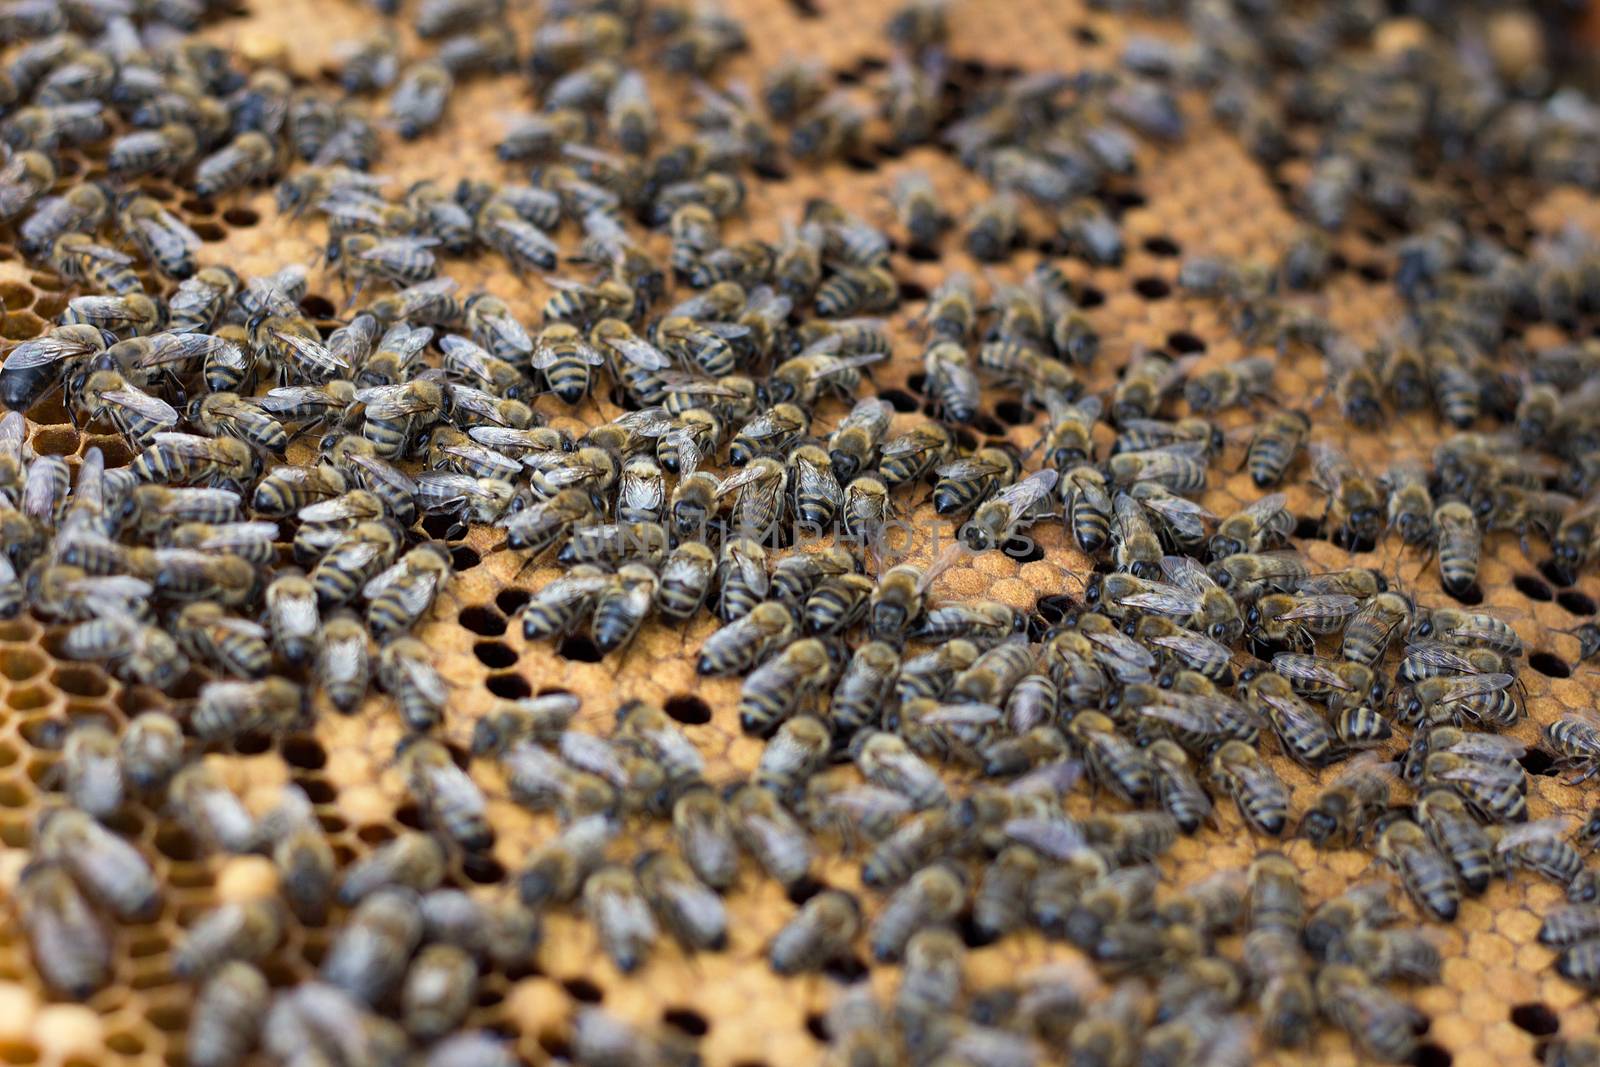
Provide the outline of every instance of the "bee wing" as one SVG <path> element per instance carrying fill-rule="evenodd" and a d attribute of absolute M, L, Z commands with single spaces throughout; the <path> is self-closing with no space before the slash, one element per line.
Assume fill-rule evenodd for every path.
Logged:
<path fill-rule="evenodd" d="M 1325 721 L 1309 703 L 1293 693 L 1258 692 L 1258 697 L 1281 717 L 1281 721 L 1284 726 L 1306 727 L 1314 730 L 1327 731 L 1327 725 Z"/>
<path fill-rule="evenodd" d="M 1140 504 L 1127 493 L 1118 492 L 1113 499 L 1113 512 L 1115 519 L 1125 539 L 1149 529 L 1148 519 Z"/>
<path fill-rule="evenodd" d="M 360 254 L 359 258 L 370 261 L 400 259 L 442 244 L 439 238 L 426 236 L 385 237 Z"/>
<path fill-rule="evenodd" d="M 195 546 L 203 552 L 216 552 L 278 541 L 278 524 L 268 522 L 251 522 L 247 523 L 229 523 L 225 526 L 220 526 L 211 536 L 205 537 Z"/>
<path fill-rule="evenodd" d="M 139 318 L 125 298 L 114 296 L 91 296 L 79 296 L 70 301 L 70 306 L 74 312 L 87 315 L 98 321 L 110 323 L 123 323 L 135 321 Z"/>
<path fill-rule="evenodd" d="M 1278 674 L 1290 679 L 1351 692 L 1352 687 L 1317 656 L 1293 653 L 1277 653 L 1272 660 L 1272 667 Z"/>
<path fill-rule="evenodd" d="M 774 408 L 755 417 L 744 425 L 739 431 L 742 436 L 749 438 L 764 438 L 792 432 L 800 428 L 801 424 L 796 420 L 785 415 Z"/>
<path fill-rule="evenodd" d="M 131 257 L 115 249 L 103 245 L 91 243 L 73 245 L 74 253 L 83 255 L 101 262 L 119 266 L 130 266 L 135 262 Z"/>
<path fill-rule="evenodd" d="M 622 355 L 625 360 L 633 365 L 646 370 L 664 370 L 672 367 L 672 360 L 653 345 L 641 339 L 632 337 L 607 338 L 605 342 Z"/>
<path fill-rule="evenodd" d="M 152 436 L 152 441 L 167 451 L 184 458 L 209 460 L 215 452 L 215 439 L 202 435 L 174 432 L 158 432 Z"/>
<path fill-rule="evenodd" d="M 1119 605 L 1142 608 L 1163 614 L 1187 616 L 1196 613 L 1202 605 L 1199 597 L 1179 587 L 1155 582 L 1147 582 L 1144 590 L 1118 599 Z"/>
<path fill-rule="evenodd" d="M 161 219 L 143 218 L 136 220 L 136 225 L 146 236 L 151 245 L 159 248 L 167 245 L 174 239 L 188 250 L 195 250 L 203 244 L 202 239 L 188 226 L 169 212 L 163 211 Z"/>
<path fill-rule="evenodd" d="M 96 346 L 75 339 L 52 336 L 48 336 L 25 342 L 14 348 L 4 362 L 3 367 L 15 370 L 22 370 L 88 355 L 99 350 Z"/>
<path fill-rule="evenodd" d="M 514 479 L 522 472 L 522 465 L 517 461 L 497 451 L 484 447 L 464 445 L 445 445 L 441 450 L 444 454 L 455 457 L 476 466 L 487 467 L 501 477 L 509 481 Z"/>
<path fill-rule="evenodd" d="M 1558 815 L 1504 828 L 1499 832 L 1495 847 L 1497 852 L 1503 853 L 1535 842 L 1561 840 L 1570 832 L 1572 821 L 1569 817 Z"/>
<path fill-rule="evenodd" d="M 412 387 L 412 383 L 401 383 L 394 385 L 369 387 L 356 392 L 353 397 L 357 402 L 366 404 L 366 418 L 394 418 L 428 411 L 433 405 L 421 391 Z"/>
<path fill-rule="evenodd" d="M 911 801 L 898 793 L 877 786 L 861 785 L 829 793 L 821 803 L 824 808 L 843 812 L 862 822 L 877 817 L 892 817 L 909 813 L 912 809 Z"/>
<path fill-rule="evenodd" d="M 446 472 L 425 472 L 417 477 L 417 498 L 420 505 L 425 511 L 441 511 L 448 510 L 474 497 L 483 495 L 476 478 L 470 476 Z"/>
<path fill-rule="evenodd" d="M 738 570 L 743 581 L 751 587 L 764 590 L 767 586 L 769 580 L 764 561 L 748 554 L 736 545 L 729 549 L 729 554 Z"/>
<path fill-rule="evenodd" d="M 1004 715 L 1000 709 L 991 705 L 974 702 L 941 705 L 921 717 L 921 722 L 928 725 L 984 726 L 999 722 Z"/>
<path fill-rule="evenodd" d="M 1505 735 L 1470 732 L 1462 734 L 1453 744 L 1439 749 L 1471 758 L 1502 762 L 1510 762 L 1521 758 L 1528 751 L 1525 745 Z"/>
<path fill-rule="evenodd" d="M 1460 639 L 1489 644 L 1497 644 L 1504 639 L 1504 635 L 1487 626 L 1468 621 L 1452 627 L 1446 632 L 1452 637 Z M 1510 608 L 1499 608 L 1501 615 L 1523 617 L 1516 609 Z"/>
<path fill-rule="evenodd" d="M 1321 594 L 1319 595 L 1298 597 L 1294 606 L 1288 610 L 1274 617 L 1278 621 L 1289 621 L 1299 619 L 1332 619 L 1348 617 L 1355 614 L 1361 606 L 1361 602 L 1358 598 L 1345 594 Z"/>
<path fill-rule="evenodd" d="M 1141 503 L 1148 509 L 1159 516 L 1173 528 L 1186 537 L 1197 538 L 1204 535 L 1207 524 L 1217 522 L 1217 516 L 1198 503 L 1175 495 L 1162 496 L 1158 495 L 1141 499 Z"/>
<path fill-rule="evenodd" d="M 1013 518 L 1025 515 L 1041 501 L 1049 498 L 1059 478 L 1057 471 L 1047 469 L 1035 472 L 1025 479 L 1001 491 L 995 498 L 1008 508 Z"/>
<path fill-rule="evenodd" d="M 1259 528 L 1284 509 L 1287 503 L 1287 496 L 1282 493 L 1272 493 L 1253 502 L 1240 511 L 1241 515 L 1249 516 L 1252 525 Z"/>
<path fill-rule="evenodd" d="M 1404 658 L 1415 660 L 1421 664 L 1441 672 L 1460 674 L 1476 674 L 1480 671 L 1462 651 L 1451 646 L 1438 643 L 1420 643 L 1406 646 Z"/>
<path fill-rule="evenodd" d="M 884 352 L 876 352 L 847 357 L 842 357 L 831 360 L 808 375 L 808 380 L 817 381 L 889 359 L 889 354 Z"/>
<path fill-rule="evenodd" d="M 290 348 L 309 363 L 317 367 L 344 370 L 350 369 L 349 363 L 336 353 L 332 351 L 322 342 L 296 334 L 277 330 L 269 331 L 275 339 Z"/>
<path fill-rule="evenodd" d="M 1312 480 L 1315 485 L 1325 493 L 1331 493 L 1338 487 L 1339 483 L 1354 474 L 1354 468 L 1343 452 L 1334 446 L 1322 441 L 1313 441 L 1306 444 L 1307 454 L 1310 461 Z"/>
<path fill-rule="evenodd" d="M 716 496 L 721 497 L 744 487 L 773 477 L 771 469 L 763 465 L 753 464 L 737 471 L 718 482 L 715 492 Z"/>
<path fill-rule="evenodd" d="M 1065 818 L 1030 817 L 1007 820 L 1002 828 L 1006 837 L 1028 846 L 1043 854 L 1059 860 L 1068 858 L 1083 851 L 1088 845 L 1079 824 Z"/>
<path fill-rule="evenodd" d="M 1510 686 L 1516 680 L 1513 675 L 1505 673 L 1492 673 L 1450 678 L 1435 679 L 1443 684 L 1439 687 L 1441 691 L 1439 703 L 1448 703 L 1502 690 Z"/>
<path fill-rule="evenodd" d="M 1083 775 L 1084 766 L 1079 760 L 1065 759 L 1046 763 L 1023 775 L 1007 786 L 1007 792 L 1017 795 L 1042 792 L 1064 795 L 1070 792 Z"/>
<path fill-rule="evenodd" d="M 975 457 L 964 457 L 942 465 L 937 468 L 935 473 L 940 477 L 956 480 L 980 478 L 1000 473 L 1007 469 L 999 463 Z"/>
<path fill-rule="evenodd" d="M 100 394 L 105 401 L 126 408 L 140 416 L 158 424 L 169 425 L 176 424 L 179 420 L 179 413 L 167 402 L 131 387 L 106 391 Z"/>
<path fill-rule="evenodd" d="M 1196 597 L 1202 597 L 1210 591 L 1217 588 L 1215 581 L 1207 574 L 1202 565 L 1190 557 L 1166 555 L 1160 559 L 1161 569 L 1168 579 Z"/>
<path fill-rule="evenodd" d="M 1112 631 L 1101 633 L 1092 633 L 1085 635 L 1089 641 L 1106 649 L 1119 658 L 1143 667 L 1153 667 L 1156 661 L 1155 656 L 1147 649 L 1132 638 L 1118 632 Z"/>
<path fill-rule="evenodd" d="M 1195 660 L 1208 660 L 1226 658 L 1231 655 L 1231 650 L 1225 645 L 1203 634 L 1185 629 L 1176 633 L 1160 635 L 1150 638 L 1149 643 L 1172 650 Z"/>
<path fill-rule="evenodd" d="M 881 455 L 888 458 L 916 452 L 926 452 L 937 446 L 935 442 L 916 433 L 907 433 L 885 443 L 880 450 Z"/>
<path fill-rule="evenodd" d="M 414 495 L 417 490 L 416 483 L 407 475 L 396 467 L 379 458 L 359 455 L 351 455 L 349 462 L 377 481 L 407 495 Z"/>

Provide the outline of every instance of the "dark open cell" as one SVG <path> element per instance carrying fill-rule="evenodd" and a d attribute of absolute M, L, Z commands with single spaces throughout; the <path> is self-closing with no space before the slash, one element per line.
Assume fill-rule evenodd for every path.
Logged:
<path fill-rule="evenodd" d="M 495 602 L 497 608 L 508 616 L 514 614 L 527 604 L 531 597 L 531 592 L 518 588 L 508 588 L 502 590 L 496 595 Z"/>
<path fill-rule="evenodd" d="M 900 280 L 899 285 L 900 296 L 902 301 L 925 301 L 929 299 L 929 293 L 927 289 L 916 282 Z"/>
<path fill-rule="evenodd" d="M 1006 544 L 1004 548 L 1005 554 L 1021 563 L 1035 562 L 1044 558 L 1045 552 L 1041 545 L 1032 539 L 1020 538 L 1014 538 Z"/>
<path fill-rule="evenodd" d="M 1552 558 L 1542 562 L 1539 566 L 1540 573 L 1553 584 L 1558 587 L 1566 587 L 1573 584 L 1574 576 L 1567 571 L 1556 559 Z"/>
<path fill-rule="evenodd" d="M 201 854 L 197 841 L 185 831 L 173 824 L 165 824 L 158 828 L 154 841 L 155 849 L 168 859 L 180 862 L 194 861 Z"/>
<path fill-rule="evenodd" d="M 1445 592 L 1457 602 L 1465 606 L 1477 606 L 1481 604 L 1483 599 L 1483 594 L 1480 586 L 1475 582 L 1463 589 L 1459 588 L 1446 588 Z"/>
<path fill-rule="evenodd" d="M 997 403 L 995 407 L 995 414 L 998 419 L 1005 423 L 1012 425 L 1023 425 L 1031 421 L 1032 416 L 1028 408 L 1018 400 L 1004 400 Z"/>
<path fill-rule="evenodd" d="M 1529 654 L 1529 665 L 1536 671 L 1548 677 L 1559 678 L 1566 678 L 1571 676 L 1571 667 L 1559 657 L 1547 651 L 1540 650 Z"/>
<path fill-rule="evenodd" d="M 295 783 L 304 791 L 308 799 L 314 804 L 328 804 L 333 802 L 337 795 L 331 784 L 322 778 L 312 775 L 299 775 L 294 778 Z"/>
<path fill-rule="evenodd" d="M 428 826 L 423 819 L 420 808 L 415 803 L 407 803 L 398 807 L 395 812 L 395 820 L 410 829 L 417 830 L 427 830 Z"/>
<path fill-rule="evenodd" d="M 476 634 L 487 637 L 498 637 L 506 631 L 506 619 L 499 612 L 484 606 L 473 605 L 463 608 L 458 615 L 458 622 L 466 629 Z"/>
<path fill-rule="evenodd" d="M 917 410 L 918 402 L 911 394 L 899 389 L 885 389 L 878 394 L 880 398 L 886 401 L 898 412 L 905 413 Z"/>
<path fill-rule="evenodd" d="M 480 555 L 470 547 L 458 546 L 451 549 L 451 554 L 453 569 L 459 573 L 476 567 L 480 561 Z"/>
<path fill-rule="evenodd" d="M 511 673 L 490 675 L 484 686 L 494 695 L 510 700 L 518 700 L 531 695 L 531 685 L 519 675 Z"/>
<path fill-rule="evenodd" d="M 663 1011 L 663 1022 L 693 1037 L 702 1037 L 709 1031 L 710 1025 L 706 1018 L 698 1012 L 687 1008 L 676 1008 Z"/>
<path fill-rule="evenodd" d="M 979 927 L 969 914 L 963 916 L 959 924 L 959 929 L 963 942 L 970 948 L 979 948 L 993 943 L 998 940 L 998 936 Z"/>
<path fill-rule="evenodd" d="M 1529 775 L 1538 776 L 1549 776 L 1556 773 L 1555 761 L 1551 754 L 1541 749 L 1531 748 L 1517 761 Z"/>
<path fill-rule="evenodd" d="M 1135 292 L 1142 298 L 1149 301 L 1154 301 L 1167 298 L 1171 292 L 1169 284 L 1163 279 L 1153 276 L 1147 276 L 1135 280 L 1133 286 Z"/>
<path fill-rule="evenodd" d="M 830 977 L 845 984 L 853 984 L 865 979 L 869 973 L 869 969 L 858 957 L 851 955 L 831 962 L 823 968 L 823 972 Z"/>
<path fill-rule="evenodd" d="M 1509 1014 L 1512 1023 L 1524 1031 L 1537 1036 L 1546 1036 L 1556 1033 L 1559 1028 L 1559 1020 L 1554 1012 L 1547 1005 L 1540 1003 L 1529 1003 L 1514 1006 Z"/>
<path fill-rule="evenodd" d="M 1078 296 L 1078 304 L 1084 309 L 1091 309 L 1102 305 L 1106 302 L 1104 292 L 1093 286 L 1085 285 L 1080 290 Z"/>
<path fill-rule="evenodd" d="M 280 746 L 280 752 L 284 760 L 291 766 L 308 770 L 319 770 L 326 764 L 326 754 L 322 747 L 313 737 L 305 735 L 297 735 L 286 738 Z"/>
<path fill-rule="evenodd" d="M 1452 1053 L 1437 1044 L 1430 1043 L 1419 1046 L 1410 1061 L 1411 1067 L 1450 1067 L 1453 1061 Z"/>
<path fill-rule="evenodd" d="M 476 656 L 484 665 L 493 669 L 502 669 L 510 667 L 516 663 L 518 658 L 517 652 L 502 642 L 478 642 L 474 647 L 474 652 Z"/>
<path fill-rule="evenodd" d="M 240 206 L 227 209 L 223 214 L 223 220 L 230 226 L 241 228 L 247 228 L 255 226 L 260 220 L 259 214 L 249 208 Z"/>
<path fill-rule="evenodd" d="M 813 1011 L 805 1016 L 805 1027 L 808 1033 L 817 1041 L 821 1043 L 826 1043 L 830 1040 L 825 1015 Z"/>
<path fill-rule="evenodd" d="M 1374 262 L 1369 262 L 1357 266 L 1357 274 L 1366 281 L 1378 284 L 1385 282 L 1388 278 L 1387 272 L 1381 264 Z"/>
<path fill-rule="evenodd" d="M 704 700 L 692 695 L 680 694 L 667 698 L 663 710 L 675 721 L 688 725 L 702 725 L 711 721 L 711 710 Z"/>
<path fill-rule="evenodd" d="M 1556 601 L 1558 605 L 1571 614 L 1583 616 L 1593 615 L 1596 611 L 1596 602 L 1590 597 L 1575 590 L 1564 590 L 1556 595 Z"/>
<path fill-rule="evenodd" d="M 601 662 L 604 654 L 589 636 L 582 634 L 574 634 L 563 639 L 557 648 L 557 654 L 565 659 L 593 663 Z"/>
<path fill-rule="evenodd" d="M 470 881 L 477 884 L 490 885 L 500 883 L 506 876 L 506 869 L 492 857 L 484 854 L 468 852 L 462 855 L 462 873 Z"/>
<path fill-rule="evenodd" d="M 574 976 L 567 979 L 562 980 L 561 984 L 568 994 L 580 1002 L 593 1004 L 601 1002 L 604 997 L 604 991 L 592 981 L 582 976 Z"/>
<path fill-rule="evenodd" d="M 1003 437 L 1007 431 L 1005 425 L 993 417 L 979 411 L 974 417 L 972 425 L 979 432 L 990 437 Z"/>
<path fill-rule="evenodd" d="M 1547 602 L 1551 600 L 1553 596 L 1551 588 L 1541 579 L 1532 575 L 1519 574 L 1513 577 L 1513 586 L 1525 596 L 1538 601 Z"/>
<path fill-rule="evenodd" d="M 272 738 L 264 733 L 252 732 L 235 735 L 232 741 L 232 747 L 235 752 L 241 755 L 257 755 L 267 752 L 272 746 Z"/>
<path fill-rule="evenodd" d="M 798 905 L 804 904 L 809 899 L 827 888 L 826 884 L 819 881 L 809 876 L 804 876 L 787 888 L 786 895 L 791 903 Z"/>
<path fill-rule="evenodd" d="M 1179 244 L 1163 234 L 1145 239 L 1143 246 L 1150 254 L 1165 258 L 1174 258 L 1181 255 L 1181 248 Z"/>
<path fill-rule="evenodd" d="M 1168 335 L 1167 344 L 1173 351 L 1181 355 L 1201 353 L 1206 350 L 1206 344 L 1202 339 L 1192 333 L 1185 331 L 1177 331 Z"/>

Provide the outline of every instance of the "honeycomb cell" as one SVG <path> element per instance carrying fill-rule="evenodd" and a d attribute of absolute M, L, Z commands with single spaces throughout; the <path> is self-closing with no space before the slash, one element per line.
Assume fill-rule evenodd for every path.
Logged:
<path fill-rule="evenodd" d="M 18 341 L 27 340 L 38 336 L 46 326 L 46 321 L 29 309 L 7 311 L 0 325 L 0 336 L 7 340 Z"/>
<path fill-rule="evenodd" d="M 51 672 L 50 684 L 59 691 L 73 696 L 93 698 L 105 696 L 110 691 L 110 684 L 105 674 L 100 668 L 90 665 L 59 666 Z"/>

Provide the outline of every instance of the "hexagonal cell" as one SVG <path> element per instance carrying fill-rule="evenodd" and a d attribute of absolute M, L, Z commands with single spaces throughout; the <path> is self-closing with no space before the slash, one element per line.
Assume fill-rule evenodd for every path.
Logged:
<path fill-rule="evenodd" d="M 48 706 L 55 699 L 45 687 L 33 685 L 13 689 L 7 692 L 5 699 L 7 705 L 14 710 L 25 711 Z"/>
<path fill-rule="evenodd" d="M 0 674 L 13 682 L 24 682 L 39 675 L 47 669 L 49 663 L 45 656 L 35 651 L 16 648 L 0 649 Z"/>
<path fill-rule="evenodd" d="M 76 664 L 57 667 L 51 674 L 51 684 L 60 691 L 71 695 L 85 697 L 102 697 L 110 691 L 110 685 L 106 675 L 99 667 L 89 665 Z"/>
<path fill-rule="evenodd" d="M 77 453 L 80 443 L 80 434 L 70 426 L 46 426 L 38 429 L 30 440 L 35 452 L 44 455 L 71 455 Z"/>
<path fill-rule="evenodd" d="M 46 321 L 30 310 L 23 309 L 15 311 L 9 311 L 5 314 L 3 323 L 0 323 L 0 337 L 15 341 L 29 340 L 40 335 L 47 325 Z"/>
<path fill-rule="evenodd" d="M 35 290 L 29 286 L 13 280 L 0 281 L 0 303 L 8 313 L 26 308 L 34 303 L 36 296 Z"/>

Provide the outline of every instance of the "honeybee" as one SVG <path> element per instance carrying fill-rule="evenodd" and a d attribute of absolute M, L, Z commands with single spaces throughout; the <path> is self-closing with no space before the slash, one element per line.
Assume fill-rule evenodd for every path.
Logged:
<path fill-rule="evenodd" d="M 1464 595 L 1476 581 L 1482 536 L 1476 517 L 1467 505 L 1458 501 L 1448 501 L 1439 505 L 1433 512 L 1432 525 L 1439 562 L 1441 587 L 1453 595 Z"/>
<path fill-rule="evenodd" d="M 1006 258 L 1018 242 L 1021 235 L 1020 206 L 1016 198 L 1008 193 L 1001 192 L 974 206 L 964 223 L 964 246 L 973 257 L 984 262 L 998 262 Z"/>
<path fill-rule="evenodd" d="M 28 150 L 16 152 L 0 170 L 0 218 L 9 221 L 19 216 L 36 202 L 55 182 L 58 173 L 51 156 L 45 152 Z"/>
<path fill-rule="evenodd" d="M 189 1035 L 187 1056 L 196 1067 L 227 1067 L 242 1061 L 255 1045 L 270 1005 L 271 993 L 267 980 L 256 967 L 241 961 L 231 961 L 219 967 L 200 988 L 196 995 Z"/>
<path fill-rule="evenodd" d="M 1347 1031 L 1355 1043 L 1368 1055 L 1392 1061 L 1401 1061 L 1413 1055 L 1418 1045 L 1417 1032 L 1426 1025 L 1426 1017 L 1406 1001 L 1394 997 L 1387 991 L 1372 983 L 1364 971 L 1355 966 L 1329 965 L 1320 970 L 1316 979 L 1316 998 L 1324 1014 Z"/>
<path fill-rule="evenodd" d="M 1396 712 L 1401 721 L 1406 723 L 1456 721 L 1465 719 L 1502 726 L 1513 725 L 1520 716 L 1520 709 L 1514 697 L 1507 691 L 1516 678 L 1507 672 L 1456 676 L 1443 675 L 1423 679 L 1398 689 L 1393 693 Z"/>
<path fill-rule="evenodd" d="M 1421 827 L 1407 819 L 1392 820 L 1380 833 L 1377 842 L 1377 853 L 1381 861 L 1395 869 L 1407 891 L 1420 910 L 1442 921 L 1453 921 L 1459 908 L 1461 888 L 1451 863 L 1438 852 Z"/>
<path fill-rule="evenodd" d="M 256 130 L 246 130 L 229 143 L 205 156 L 195 166 L 192 182 L 196 195 L 212 199 L 264 179 L 279 166 L 279 149 L 269 137 Z"/>
<path fill-rule="evenodd" d="M 845 953 L 861 929 L 862 919 L 859 905 L 853 896 L 840 890 L 828 889 L 812 897 L 803 904 L 800 910 L 775 936 L 768 949 L 768 958 L 774 971 L 782 975 L 791 975 L 819 969 Z"/>
<path fill-rule="evenodd" d="M 1341 651 L 1343 658 L 1372 667 L 1379 661 L 1395 635 L 1410 627 L 1413 614 L 1411 603 L 1405 598 L 1395 593 L 1381 593 L 1366 600 L 1347 624 L 1342 641 Z"/>
<path fill-rule="evenodd" d="M 1541 738 L 1556 755 L 1558 765 L 1564 770 L 1575 770 L 1581 773 L 1571 781 L 1575 784 L 1586 780 L 1600 770 L 1600 725 L 1584 714 L 1564 716 L 1541 727 Z"/>
<path fill-rule="evenodd" d="M 1289 800 L 1288 789 L 1253 748 L 1238 740 L 1229 740 L 1219 747 L 1211 757 L 1210 769 L 1213 780 L 1233 799 L 1246 824 L 1258 832 L 1273 836 L 1281 835 L 1287 823 Z"/>
<path fill-rule="evenodd" d="M 1383 499 L 1374 484 L 1358 471 L 1340 451 L 1325 443 L 1312 441 L 1307 447 L 1312 466 L 1312 482 L 1329 498 L 1323 522 L 1337 544 L 1349 548 L 1361 544 L 1374 544 L 1382 532 L 1381 525 L 1384 515 Z"/>
<path fill-rule="evenodd" d="M 1255 428 L 1248 447 L 1246 465 L 1254 483 L 1259 487 L 1265 488 L 1279 484 L 1293 464 L 1310 433 L 1310 420 L 1302 411 L 1289 410 L 1268 414 Z"/>
<path fill-rule="evenodd" d="M 1370 753 L 1350 763 L 1320 794 L 1301 822 L 1299 834 L 1308 838 L 1319 848 L 1343 848 L 1359 844 L 1389 805 L 1389 784 L 1394 775 L 1393 765 L 1380 763 L 1382 756 Z"/>
<path fill-rule="evenodd" d="M 161 892 L 149 864 L 133 845 L 101 826 L 90 814 L 70 808 L 58 808 L 41 813 L 36 830 L 36 854 L 39 861 L 58 863 L 74 877 L 92 897 L 122 922 L 146 922 L 152 920 L 162 907 Z"/>
<path fill-rule="evenodd" d="M 25 411 L 44 395 L 76 374 L 79 368 L 116 341 L 115 337 L 96 327 L 87 325 L 57 326 L 41 337 L 18 345 L 9 354 L 0 370 L 0 402 L 13 411 Z"/>
<path fill-rule="evenodd" d="M 1402 463 L 1391 467 L 1382 480 L 1381 486 L 1388 494 L 1387 512 L 1388 526 L 1399 531 L 1403 543 L 1409 545 L 1424 544 L 1433 538 L 1435 508 L 1427 484 L 1425 472 L 1420 464 Z"/>
<path fill-rule="evenodd" d="M 962 527 L 961 534 L 968 546 L 975 551 L 987 548 L 1003 548 L 1023 526 L 1029 525 L 1039 517 L 1038 509 L 1041 502 L 1049 500 L 1059 478 L 1055 470 L 1036 471 L 1021 481 L 1000 490 L 998 494 L 979 504 L 970 520 Z"/>
<path fill-rule="evenodd" d="M 334 936 L 319 969 L 319 978 L 368 1004 L 375 1004 L 399 986 L 405 974 L 407 962 L 421 940 L 422 920 L 417 895 L 409 889 L 390 886 L 370 892 L 355 906 L 342 929 Z"/>
<path fill-rule="evenodd" d="M 81 279 L 88 271 L 74 268 L 72 256 L 82 256 L 87 249 L 96 249 L 95 254 L 110 262 L 115 262 L 115 253 L 108 254 L 87 235 L 98 228 L 111 214 L 112 201 L 104 186 L 94 183 L 74 184 L 62 194 L 40 200 L 26 219 L 16 226 L 22 251 L 31 258 L 49 255 L 53 265 L 69 268 L 72 277 Z"/>
<path fill-rule="evenodd" d="M 941 463 L 954 448 L 954 441 L 948 430 L 938 423 L 928 421 L 903 434 L 886 441 L 881 448 L 878 475 L 887 487 L 894 488 L 922 477 Z"/>
<path fill-rule="evenodd" d="M 79 891 L 71 875 L 61 864 L 45 861 L 35 861 L 22 868 L 15 891 L 20 923 L 29 940 L 35 966 L 48 986 L 78 1000 L 87 999 L 110 981 L 112 966 L 110 940 L 90 905 Z"/>
<path fill-rule="evenodd" d="M 419 731 L 429 730 L 440 723 L 449 689 L 434 667 L 428 647 L 416 639 L 400 638 L 383 645 L 376 666 L 376 675 L 381 686 L 394 698 L 402 720 L 408 729 Z"/>
<path fill-rule="evenodd" d="M 397 756 L 410 793 L 429 821 L 450 838 L 469 850 L 478 851 L 491 847 L 495 833 L 485 818 L 485 800 L 479 788 L 466 773 L 456 766 L 448 749 L 438 742 L 418 735 L 406 739 Z"/>
<path fill-rule="evenodd" d="M 173 718 L 161 712 L 147 712 L 134 718 L 123 731 L 119 747 L 120 766 L 124 779 L 140 792 L 152 792 L 162 788 L 183 763 L 185 743 L 181 727 Z"/>

